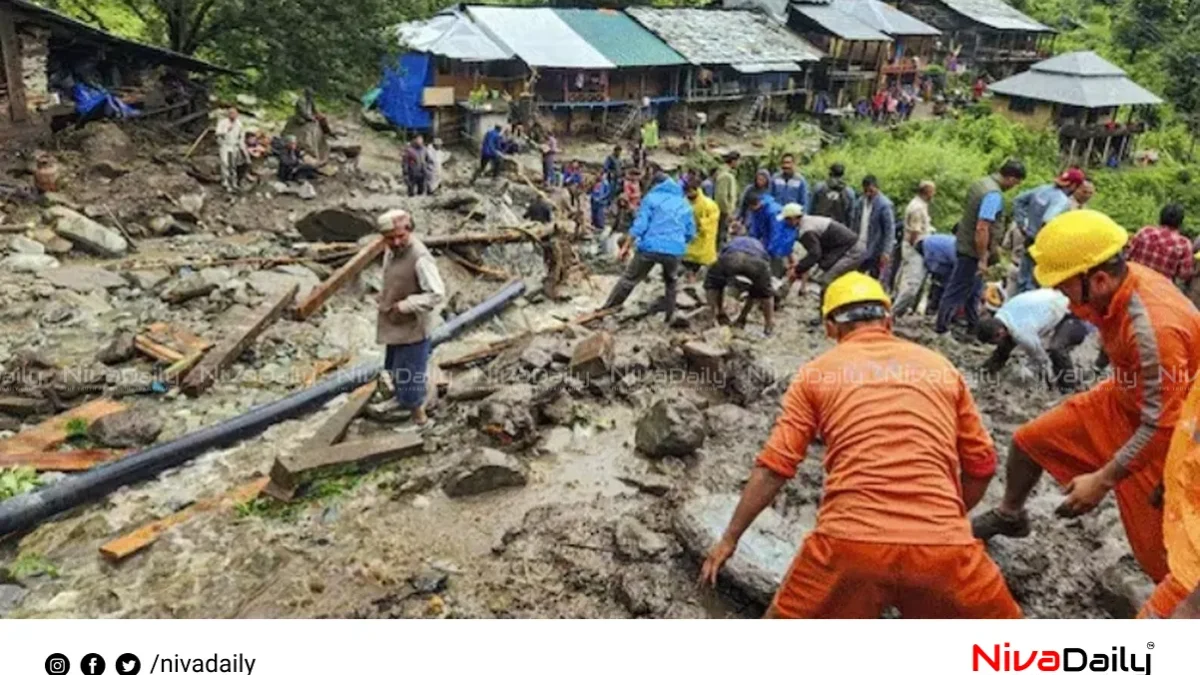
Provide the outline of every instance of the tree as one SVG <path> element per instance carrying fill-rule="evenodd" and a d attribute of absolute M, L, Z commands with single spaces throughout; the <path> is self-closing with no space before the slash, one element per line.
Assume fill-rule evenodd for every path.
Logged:
<path fill-rule="evenodd" d="M 1129 61 L 1136 61 L 1138 54 L 1144 50 L 1166 42 L 1166 32 L 1170 30 L 1177 17 L 1178 3 L 1173 0 L 1128 0 L 1120 9 L 1121 14 L 1113 25 L 1113 38 L 1115 43 L 1129 50 Z"/>
<path fill-rule="evenodd" d="M 1188 126 L 1193 136 L 1193 152 L 1195 145 L 1195 135 L 1200 132 L 1200 53 L 1195 46 L 1200 38 L 1200 18 L 1193 18 L 1164 49 L 1162 61 L 1167 77 L 1164 91 L 1182 117 L 1188 121 Z"/>

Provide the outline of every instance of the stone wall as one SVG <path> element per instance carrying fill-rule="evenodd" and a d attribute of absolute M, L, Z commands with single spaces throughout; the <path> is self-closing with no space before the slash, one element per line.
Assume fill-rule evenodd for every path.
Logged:
<path fill-rule="evenodd" d="M 18 39 L 20 44 L 22 73 L 24 84 L 26 101 L 31 113 L 39 107 L 50 104 L 48 74 L 48 64 L 50 31 L 39 27 L 26 25 L 19 28 Z"/>

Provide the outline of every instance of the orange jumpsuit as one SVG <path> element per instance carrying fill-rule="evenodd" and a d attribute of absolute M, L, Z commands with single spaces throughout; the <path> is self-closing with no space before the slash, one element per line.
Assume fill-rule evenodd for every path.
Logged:
<path fill-rule="evenodd" d="M 1197 425 L 1200 420 L 1200 386 L 1193 386 L 1177 422 L 1164 469 L 1164 511 L 1163 522 L 1164 540 L 1170 572 L 1157 587 L 1139 614 L 1140 619 L 1148 616 L 1169 617 L 1187 596 L 1200 585 L 1200 432 Z"/>
<path fill-rule="evenodd" d="M 1152 504 L 1152 496 L 1161 482 L 1168 446 L 1191 380 L 1200 365 L 1200 312 L 1166 277 L 1135 263 L 1129 263 L 1129 275 L 1118 289 L 1105 317 L 1086 310 L 1079 316 L 1099 327 L 1102 344 L 1113 365 L 1113 375 L 1088 391 L 1072 397 L 1016 430 L 1013 443 L 1064 485 L 1078 475 L 1097 471 L 1114 459 L 1131 473 L 1114 490 L 1124 527 L 1134 555 L 1144 571 L 1158 583 L 1168 572 L 1162 532 L 1162 512 Z"/>
<path fill-rule="evenodd" d="M 783 399 L 783 410 L 756 464 L 790 479 L 818 434 L 825 441 L 824 464 L 827 477 L 816 527 L 803 544 L 773 601 L 771 615 L 800 618 L 878 618 L 884 608 L 893 604 L 908 618 L 1018 618 L 1022 615 L 996 565 L 972 536 L 962 495 L 961 474 L 982 478 L 992 477 L 997 462 L 994 447 L 961 374 L 941 355 L 893 336 L 883 328 L 862 328 L 800 369 Z"/>

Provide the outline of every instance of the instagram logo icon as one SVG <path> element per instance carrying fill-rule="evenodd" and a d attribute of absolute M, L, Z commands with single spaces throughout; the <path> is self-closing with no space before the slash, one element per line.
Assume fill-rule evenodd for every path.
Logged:
<path fill-rule="evenodd" d="M 70 670 L 70 662 L 65 655 L 58 653 L 54 653 L 47 657 L 45 664 L 45 670 L 48 675 L 66 675 Z"/>

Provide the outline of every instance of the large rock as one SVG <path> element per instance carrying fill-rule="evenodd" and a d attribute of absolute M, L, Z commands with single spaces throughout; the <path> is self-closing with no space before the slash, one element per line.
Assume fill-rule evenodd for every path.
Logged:
<path fill-rule="evenodd" d="M 614 350 L 614 337 L 607 332 L 599 331 L 581 341 L 575 348 L 569 365 L 571 373 L 580 378 L 596 378 L 608 374 L 612 366 Z"/>
<path fill-rule="evenodd" d="M 507 487 L 518 487 L 526 485 L 528 481 L 527 470 L 519 460 L 495 449 L 482 448 L 471 454 L 455 469 L 451 471 L 450 476 L 443 488 L 447 495 L 454 497 L 475 495 Z"/>
<path fill-rule="evenodd" d="M 707 434 L 706 420 L 697 406 L 690 401 L 660 399 L 638 420 L 635 438 L 635 446 L 638 452 L 648 457 L 655 458 L 670 456 L 685 456 L 692 453 L 702 445 Z"/>
<path fill-rule="evenodd" d="M 325 162 L 329 157 L 329 148 L 327 139 L 319 123 L 315 122 L 307 122 L 293 117 L 288 121 L 280 136 L 295 136 L 299 148 L 319 162 Z"/>
<path fill-rule="evenodd" d="M 55 221 L 55 232 L 59 235 L 85 250 L 97 255 L 109 257 L 121 257 L 128 251 L 128 243 L 121 234 L 98 223 L 77 212 L 61 206 L 50 207 L 47 212 Z"/>
<path fill-rule="evenodd" d="M 175 218 L 192 223 L 198 222 L 205 202 L 205 194 L 202 192 L 183 194 L 177 200 L 179 208 L 171 213 Z"/>
<path fill-rule="evenodd" d="M 766 508 L 755 520 L 751 526 L 743 535 L 734 554 L 722 569 L 722 576 L 753 601 L 765 605 L 769 603 L 788 569 L 804 537 L 815 523 L 815 513 L 807 513 L 796 522 L 785 521 L 774 509 Z M 676 533 L 684 547 L 696 557 L 702 559 L 723 534 L 739 501 L 739 495 L 728 494 L 697 497 L 682 504 L 676 515 L 674 522 Z"/>
<path fill-rule="evenodd" d="M 30 236 L 31 239 L 43 245 L 47 253 L 56 254 L 63 254 L 73 250 L 73 245 L 70 241 L 58 236 L 51 228 L 38 228 L 33 231 Z"/>
<path fill-rule="evenodd" d="M 132 270 L 126 273 L 126 277 L 138 288 L 144 291 L 151 291 L 167 281 L 172 276 L 165 269 L 157 268 L 149 268 L 141 270 Z"/>
<path fill-rule="evenodd" d="M 162 430 L 162 422 L 144 410 L 126 410 L 104 416 L 92 422 L 88 429 L 88 436 L 97 443 L 103 446 L 113 448 L 138 448 L 148 445 L 158 438 Z"/>
<path fill-rule="evenodd" d="M 533 396 L 533 390 L 530 385 L 516 384 L 505 388 L 483 400 L 479 405 L 476 421 L 480 429 L 489 435 L 505 443 L 510 443 L 527 440 L 536 432 L 536 424 L 530 402 Z"/>
<path fill-rule="evenodd" d="M 97 360 L 106 365 L 114 365 L 125 362 L 133 358 L 137 352 L 134 343 L 134 333 L 127 331 L 119 331 L 105 348 L 97 354 Z"/>
<path fill-rule="evenodd" d="M 465 373 L 453 376 L 448 387 L 446 398 L 451 401 L 472 401 L 486 398 L 499 390 L 500 386 L 486 374 L 483 370 L 476 368 Z"/>
<path fill-rule="evenodd" d="M 121 127 L 114 123 L 108 122 L 91 123 L 85 127 L 85 136 L 82 142 L 82 148 L 90 163 L 95 164 L 106 162 L 119 165 L 132 161 L 136 156 L 136 150 L 130 138 Z"/>
<path fill-rule="evenodd" d="M 8 248 L 12 251 L 19 254 L 25 254 L 40 255 L 46 253 L 45 245 L 39 242 L 22 235 L 15 235 L 8 241 Z"/>
<path fill-rule="evenodd" d="M 168 303 L 177 304 L 196 298 L 207 296 L 218 286 L 197 273 L 191 275 L 171 282 L 160 292 L 160 298 Z"/>
<path fill-rule="evenodd" d="M 0 261 L 0 268 L 6 271 L 31 273 L 58 267 L 60 263 L 56 258 L 43 254 L 12 254 Z"/>
<path fill-rule="evenodd" d="M 356 242 L 362 237 L 377 232 L 375 222 L 363 213 L 351 210 L 335 209 L 326 209 L 308 214 L 296 223 L 296 229 L 306 240 L 318 242 Z"/>
<path fill-rule="evenodd" d="M 98 288 L 108 289 L 119 288 L 128 285 L 127 280 L 120 274 L 101 268 L 79 265 L 72 265 L 39 271 L 40 277 L 59 287 L 87 293 Z"/>

